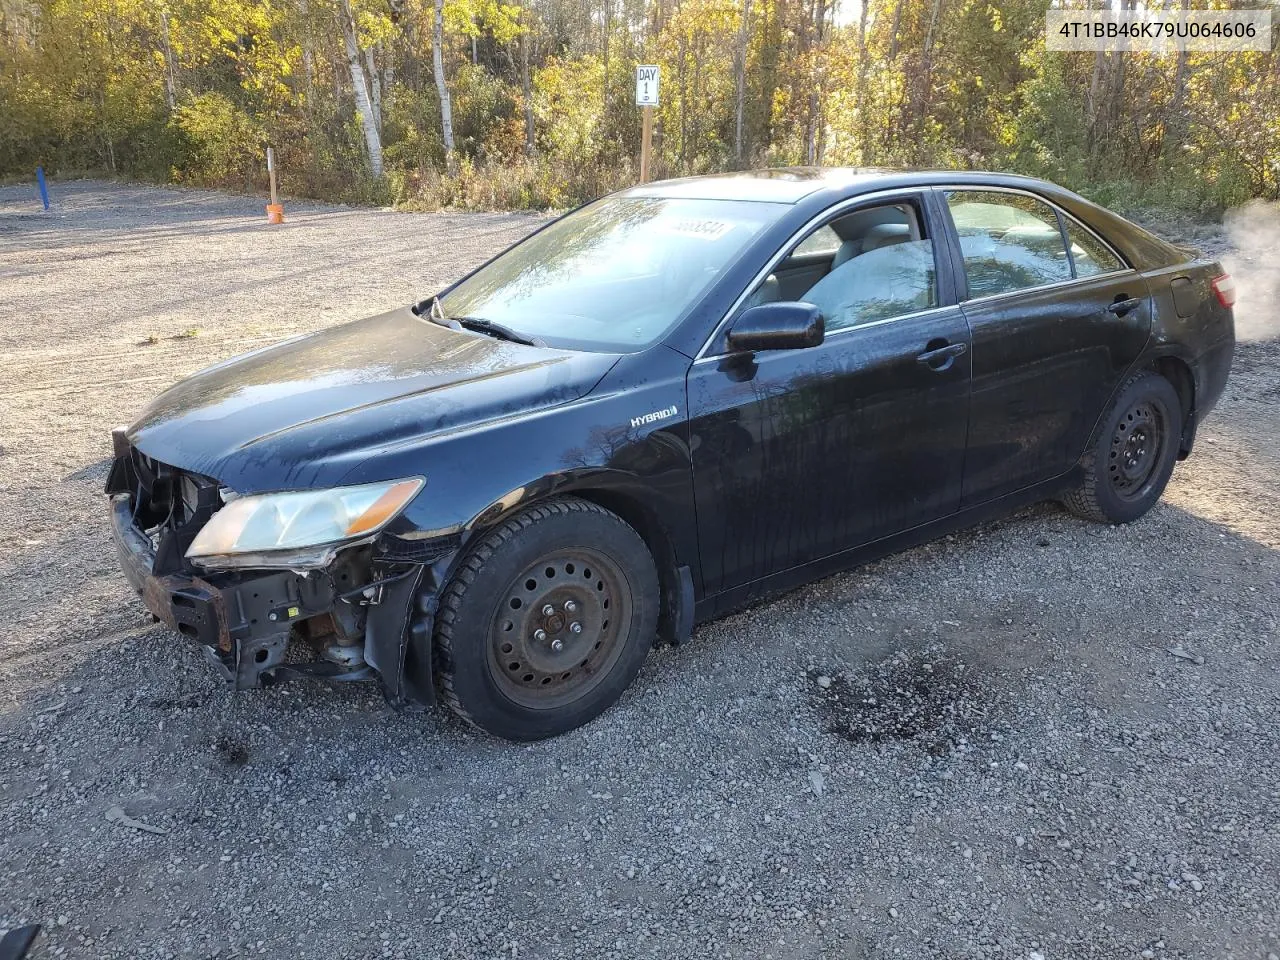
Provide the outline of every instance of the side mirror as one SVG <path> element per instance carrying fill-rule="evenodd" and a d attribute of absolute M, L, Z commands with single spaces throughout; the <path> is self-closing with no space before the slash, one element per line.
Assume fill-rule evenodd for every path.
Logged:
<path fill-rule="evenodd" d="M 754 306 L 742 313 L 733 324 L 727 335 L 728 346 L 735 351 L 757 351 L 805 348 L 819 345 L 823 342 L 825 333 L 824 319 L 818 307 L 806 302 L 773 302 Z"/>

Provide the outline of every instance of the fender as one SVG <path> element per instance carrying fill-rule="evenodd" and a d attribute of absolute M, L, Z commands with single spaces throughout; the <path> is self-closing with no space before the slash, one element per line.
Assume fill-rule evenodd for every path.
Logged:
<path fill-rule="evenodd" d="M 692 634 L 696 600 L 693 570 L 698 569 L 695 525 L 689 522 L 678 535 L 658 518 L 662 516 L 659 494 L 638 475 L 608 468 L 583 468 L 573 471 L 542 476 L 515 487 L 486 504 L 455 531 L 446 532 L 421 548 L 443 545 L 446 551 L 405 581 L 392 599 L 391 610 L 376 623 L 371 619 L 365 655 L 384 677 L 384 689 L 393 707 L 414 709 L 434 704 L 432 636 L 439 600 L 472 542 L 510 516 L 539 501 L 559 495 L 576 495 L 610 509 L 637 530 L 650 549 L 659 577 L 661 591 L 658 639 L 677 645 Z M 393 535 L 381 538 L 380 549 L 405 538 Z M 392 548 L 403 556 L 403 547 Z"/>
<path fill-rule="evenodd" d="M 572 495 L 591 501 L 614 512 L 637 531 L 651 551 L 663 591 L 660 634 L 665 641 L 676 643 L 688 637 L 692 629 L 692 610 L 698 588 L 695 582 L 695 571 L 699 571 L 696 525 L 691 522 L 677 528 L 661 519 L 679 506 L 639 474 L 605 467 L 586 468 L 534 478 L 493 499 L 462 525 L 455 540 L 457 546 L 437 581 L 444 587 L 470 544 L 509 517 L 535 503 L 555 496 Z M 671 438 L 654 437 L 653 442 L 671 444 Z M 681 459 L 687 461 L 687 453 L 680 443 Z"/>

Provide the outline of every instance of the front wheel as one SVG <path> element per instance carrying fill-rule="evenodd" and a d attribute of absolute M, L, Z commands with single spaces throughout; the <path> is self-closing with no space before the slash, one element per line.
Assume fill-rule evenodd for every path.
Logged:
<path fill-rule="evenodd" d="M 632 527 L 604 508 L 577 498 L 560 498 L 528 507 L 499 524 L 470 549 L 442 598 L 437 621 L 436 644 L 438 672 L 445 701 L 467 723 L 510 740 L 535 740 L 557 735 L 588 722 L 613 704 L 636 676 L 656 634 L 659 589 L 655 567 L 645 543 Z"/>
<path fill-rule="evenodd" d="M 1177 456 L 1182 430 L 1182 415 L 1179 397 L 1170 382 L 1154 372 L 1142 372 L 1129 379 L 1119 392 L 1099 431 L 1096 443 L 1083 460 L 1084 477 L 1078 487 L 1062 498 L 1064 505 L 1077 515 L 1100 522 L 1127 523 L 1145 515 L 1160 498 L 1170 478 Z"/>

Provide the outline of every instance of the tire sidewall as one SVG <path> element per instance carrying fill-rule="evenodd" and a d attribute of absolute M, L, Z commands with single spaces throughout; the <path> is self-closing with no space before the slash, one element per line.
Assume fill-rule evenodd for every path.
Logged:
<path fill-rule="evenodd" d="M 652 557 L 640 536 L 622 520 L 602 511 L 571 511 L 543 516 L 494 549 L 460 597 L 452 632 L 450 669 L 453 692 L 474 724 L 500 737 L 513 740 L 536 740 L 556 735 L 585 724 L 616 702 L 638 673 L 656 636 L 659 598 L 658 580 Z M 577 546 L 605 553 L 615 562 L 631 593 L 630 622 L 618 640 L 624 646 L 602 680 L 580 698 L 558 709 L 539 710 L 518 704 L 506 696 L 489 670 L 490 632 L 503 596 L 514 579 L 545 552 Z"/>
<path fill-rule="evenodd" d="M 1172 474 L 1181 440 L 1182 424 L 1181 403 L 1175 390 L 1167 380 L 1156 374 L 1147 374 L 1134 381 L 1118 396 L 1099 433 L 1094 460 L 1096 502 L 1110 523 L 1126 523 L 1145 515 L 1160 498 Z M 1152 403 L 1163 422 L 1164 435 L 1160 458 L 1147 484 L 1146 493 L 1140 498 L 1130 500 L 1121 498 L 1114 489 L 1109 473 L 1111 443 L 1122 419 L 1135 404 L 1143 401 Z"/>

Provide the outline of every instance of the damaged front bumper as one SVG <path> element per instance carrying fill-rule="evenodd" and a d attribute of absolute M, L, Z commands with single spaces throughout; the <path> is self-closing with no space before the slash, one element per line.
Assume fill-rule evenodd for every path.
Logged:
<path fill-rule="evenodd" d="M 222 675 L 237 689 L 248 689 L 287 679 L 306 677 L 331 680 L 381 679 L 389 700 L 395 705 L 423 707 L 435 702 L 431 673 L 431 641 L 437 593 L 432 567 L 422 563 L 379 559 L 369 551 L 357 558 L 347 556 L 324 570 L 256 570 L 197 573 L 186 570 L 156 575 L 157 547 L 135 524 L 129 495 L 117 494 L 111 501 L 113 537 L 126 578 L 155 618 L 199 644 Z M 309 661 L 289 656 L 291 644 L 310 645 L 313 656 Z"/>

